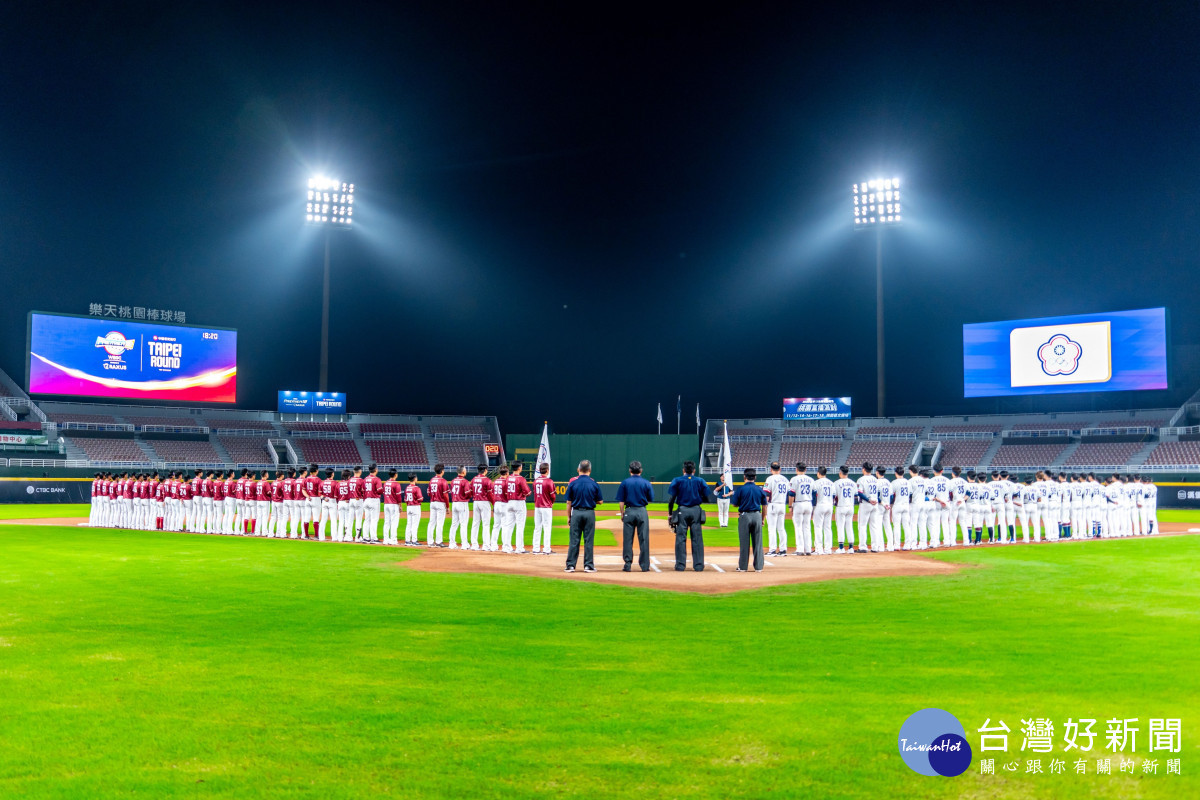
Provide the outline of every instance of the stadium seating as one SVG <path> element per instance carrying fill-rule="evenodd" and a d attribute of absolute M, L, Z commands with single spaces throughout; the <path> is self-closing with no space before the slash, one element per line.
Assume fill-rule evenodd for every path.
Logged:
<path fill-rule="evenodd" d="M 282 427 L 286 430 L 293 432 L 334 433 L 350 433 L 347 423 L 341 422 L 292 421 L 291 421 L 281 423 Z"/>
<path fill-rule="evenodd" d="M 758 469 L 766 468 L 770 461 L 771 442 L 736 442 L 731 444 L 731 457 L 732 467 L 735 471 L 751 467 Z"/>
<path fill-rule="evenodd" d="M 68 412 L 61 412 L 59 413 L 47 413 L 47 418 L 54 423 L 72 422 L 103 424 L 117 424 L 116 418 L 111 415 Z"/>
<path fill-rule="evenodd" d="M 833 467 L 836 456 L 842 445 L 837 441 L 826 442 L 816 441 L 784 441 L 781 446 L 779 461 L 784 469 L 790 471 L 797 462 L 802 462 L 811 469 L 820 466 Z"/>
<path fill-rule="evenodd" d="M 1082 443 L 1064 462 L 1064 466 L 1125 465 L 1143 445 L 1139 442 L 1105 443 L 1090 443 Z"/>
<path fill-rule="evenodd" d="M 0 419 L 0 430 L 13 431 L 17 430 L 28 431 L 42 431 L 42 423 L 38 421 L 12 421 Z"/>
<path fill-rule="evenodd" d="M 1085 427 L 1091 427 L 1092 423 L 1084 421 L 1074 420 L 1063 420 L 1065 421 L 1047 422 L 1016 422 L 1012 424 L 1011 430 L 1057 430 L 1061 429 L 1070 430 L 1078 430 Z"/>
<path fill-rule="evenodd" d="M 908 435 L 919 435 L 923 433 L 924 428 L 920 426 L 871 426 L 858 428 L 856 433 L 859 435 L 865 434 L 872 435 L 885 434 Z"/>
<path fill-rule="evenodd" d="M 1169 418 L 1143 418 L 1139 419 L 1126 417 L 1124 418 L 1103 420 L 1094 423 L 1090 423 L 1087 427 L 1098 428 L 1140 428 L 1144 427 L 1157 428 L 1164 426 L 1169 420 Z"/>
<path fill-rule="evenodd" d="M 274 431 L 274 426 L 270 421 L 257 419 L 244 419 L 210 418 L 203 421 L 202 425 L 215 430 L 221 429 L 230 430 L 253 430 Z"/>
<path fill-rule="evenodd" d="M 1145 465 L 1200 465 L 1200 441 L 1178 441 L 1176 442 L 1163 442 L 1157 445 L 1146 460 Z"/>
<path fill-rule="evenodd" d="M 911 455 L 916 444 L 912 441 L 890 442 L 886 441 L 855 441 L 852 445 L 846 463 L 854 470 L 860 469 L 863 462 L 868 461 L 876 465 L 891 467 L 908 464 Z"/>
<path fill-rule="evenodd" d="M 245 464 L 270 465 L 273 461 L 267 449 L 268 441 L 264 438 L 233 436 L 218 438 L 219 443 L 229 454 L 234 463 Z"/>
<path fill-rule="evenodd" d="M 348 439 L 296 438 L 292 443 L 299 448 L 302 460 L 309 463 L 328 464 L 360 464 L 362 459 L 354 442 Z"/>
<path fill-rule="evenodd" d="M 739 427 L 729 430 L 729 438 L 754 436 L 759 437 L 772 437 L 775 432 L 774 428 L 752 427 Z"/>
<path fill-rule="evenodd" d="M 1068 445 L 1062 444 L 1018 444 L 1016 445 L 1002 445 L 993 458 L 990 467 L 1045 467 L 1051 465 L 1062 453 Z"/>
<path fill-rule="evenodd" d="M 939 462 L 946 467 L 960 466 L 966 468 L 974 468 L 981 465 L 987 450 L 992 444 L 992 440 L 948 440 L 942 442 L 942 449 Z"/>
<path fill-rule="evenodd" d="M 427 465 L 428 458 L 424 442 L 420 440 L 372 440 L 367 442 L 373 462 L 382 464 Z"/>
<path fill-rule="evenodd" d="M 481 436 L 487 436 L 488 432 L 481 425 L 455 425 L 439 424 L 430 426 L 430 430 L 435 436 L 439 434 L 446 435 Z"/>
<path fill-rule="evenodd" d="M 208 440 L 193 441 L 169 440 L 149 440 L 145 442 L 152 448 L 160 460 L 168 462 L 187 463 L 221 463 L 223 460 Z"/>
<path fill-rule="evenodd" d="M 933 425 L 931 434 L 979 433 L 999 433 L 1002 427 L 999 425 Z"/>
<path fill-rule="evenodd" d="M 374 434 L 421 434 L 421 428 L 418 424 L 404 423 L 361 423 L 359 427 L 360 431 L 363 435 Z"/>
<path fill-rule="evenodd" d="M 151 461 L 133 439 L 117 439 L 82 437 L 69 437 L 69 441 L 83 450 L 90 461 L 121 462 L 147 464 Z"/>
<path fill-rule="evenodd" d="M 447 466 L 473 466 L 483 461 L 483 451 L 481 446 L 466 441 L 444 440 L 436 440 L 435 445 L 435 452 L 437 461 Z"/>
<path fill-rule="evenodd" d="M 157 416 L 153 417 L 139 416 L 124 416 L 125 421 L 136 426 L 155 425 L 182 428 L 197 428 L 202 427 L 202 422 L 191 416 Z"/>

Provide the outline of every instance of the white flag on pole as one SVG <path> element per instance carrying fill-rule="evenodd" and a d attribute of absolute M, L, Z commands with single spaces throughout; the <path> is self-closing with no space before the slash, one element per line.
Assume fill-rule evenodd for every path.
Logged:
<path fill-rule="evenodd" d="M 537 461 L 534 471 L 535 475 L 540 474 L 540 467 L 544 462 L 548 467 L 551 463 L 551 458 L 548 440 L 548 421 L 544 426 L 543 432 L 538 452 Z"/>
<path fill-rule="evenodd" d="M 701 420 L 700 415 L 700 406 L 698 402 L 696 408 L 696 417 L 695 415 L 696 420 L 697 432 L 699 429 Z"/>
<path fill-rule="evenodd" d="M 657 424 L 661 425 L 663 421 L 661 410 L 661 404 L 659 402 L 657 412 Z"/>
<path fill-rule="evenodd" d="M 722 465 L 722 480 L 726 487 L 733 489 L 733 484 L 731 458 L 731 453 L 726 422 L 724 433 L 724 437 L 721 457 Z"/>

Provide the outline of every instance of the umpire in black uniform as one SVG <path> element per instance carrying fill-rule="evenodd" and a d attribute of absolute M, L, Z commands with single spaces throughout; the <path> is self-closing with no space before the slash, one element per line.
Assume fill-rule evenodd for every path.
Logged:
<path fill-rule="evenodd" d="M 624 564 L 623 571 L 631 572 L 634 536 L 636 531 L 639 547 L 639 565 L 643 573 L 650 570 L 648 504 L 654 500 L 653 485 L 642 476 L 642 464 L 635 460 L 629 464 L 630 476 L 619 485 L 616 496 L 619 506 L 623 523 L 623 554 Z"/>
<path fill-rule="evenodd" d="M 690 534 L 692 542 L 693 567 L 697 572 L 705 569 L 702 527 L 704 513 L 701 504 L 708 501 L 709 488 L 706 482 L 695 474 L 695 463 L 687 460 L 683 465 L 683 475 L 672 480 L 668 488 L 668 514 L 676 534 L 675 557 L 675 570 L 680 571 L 686 570 L 687 552 L 687 540 Z M 675 510 L 676 505 L 680 506 L 676 515 Z"/>
<path fill-rule="evenodd" d="M 596 506 L 603 502 L 602 493 L 597 483 L 590 477 L 591 467 L 590 461 L 582 460 L 578 467 L 578 476 L 569 482 L 566 493 L 568 508 L 570 537 L 565 572 L 574 572 L 579 555 L 581 540 L 584 548 L 584 571 L 588 573 L 596 572 L 593 557 Z"/>
<path fill-rule="evenodd" d="M 745 482 L 734 491 L 731 501 L 738 509 L 739 551 L 738 572 L 748 572 L 751 553 L 755 572 L 761 572 L 764 566 L 764 556 L 762 544 L 762 508 L 766 501 L 765 491 L 755 483 L 756 471 L 752 468 L 748 468 L 744 470 Z"/>

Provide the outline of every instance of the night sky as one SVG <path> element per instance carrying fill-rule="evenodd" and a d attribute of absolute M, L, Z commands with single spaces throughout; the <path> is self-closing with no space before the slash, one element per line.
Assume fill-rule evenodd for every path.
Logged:
<path fill-rule="evenodd" d="M 274 408 L 276 390 L 317 388 L 323 234 L 301 224 L 308 175 L 327 172 L 357 184 L 358 226 L 334 236 L 330 388 L 348 392 L 352 411 L 497 414 L 504 432 L 534 432 L 547 417 L 558 432 L 652 432 L 657 402 L 672 425 L 676 394 L 683 394 L 685 432 L 700 401 L 703 417 L 779 416 L 783 396 L 852 395 L 859 415 L 874 414 L 874 236 L 853 230 L 849 185 L 874 175 L 903 177 L 909 224 L 884 238 L 889 412 L 927 414 L 1177 405 L 1199 387 L 1196 272 L 1200 241 L 1200 12 L 1194 3 L 978 4 L 823 4 L 740 4 L 739 8 L 592 5 L 255 3 L 23 4 L 0 8 L 0 244 L 5 290 L 0 367 L 23 381 L 27 311 L 85 312 L 92 301 L 185 310 L 190 322 L 239 328 L 239 407 Z M 995 401 L 962 397 L 961 324 L 971 322 L 1166 305 L 1171 310 L 1172 391 Z"/>

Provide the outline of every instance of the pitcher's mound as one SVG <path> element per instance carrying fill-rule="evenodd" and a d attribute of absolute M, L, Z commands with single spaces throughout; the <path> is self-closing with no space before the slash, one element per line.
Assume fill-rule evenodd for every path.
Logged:
<path fill-rule="evenodd" d="M 621 551 L 613 547 L 595 548 L 596 573 L 584 573 L 582 555 L 574 573 L 564 573 L 566 547 L 558 547 L 552 555 L 515 554 L 441 549 L 424 550 L 420 557 L 401 563 L 402 567 L 431 572 L 497 573 L 623 585 L 674 591 L 719 594 L 777 585 L 850 578 L 867 578 L 910 575 L 945 575 L 958 571 L 962 566 L 907 552 L 819 556 L 769 557 L 762 573 L 736 573 L 737 551 L 731 548 L 705 548 L 705 571 L 694 571 L 690 559 L 685 570 L 676 572 L 673 553 L 652 546 L 652 570 L 642 573 L 635 558 L 631 572 L 624 572 Z"/>

